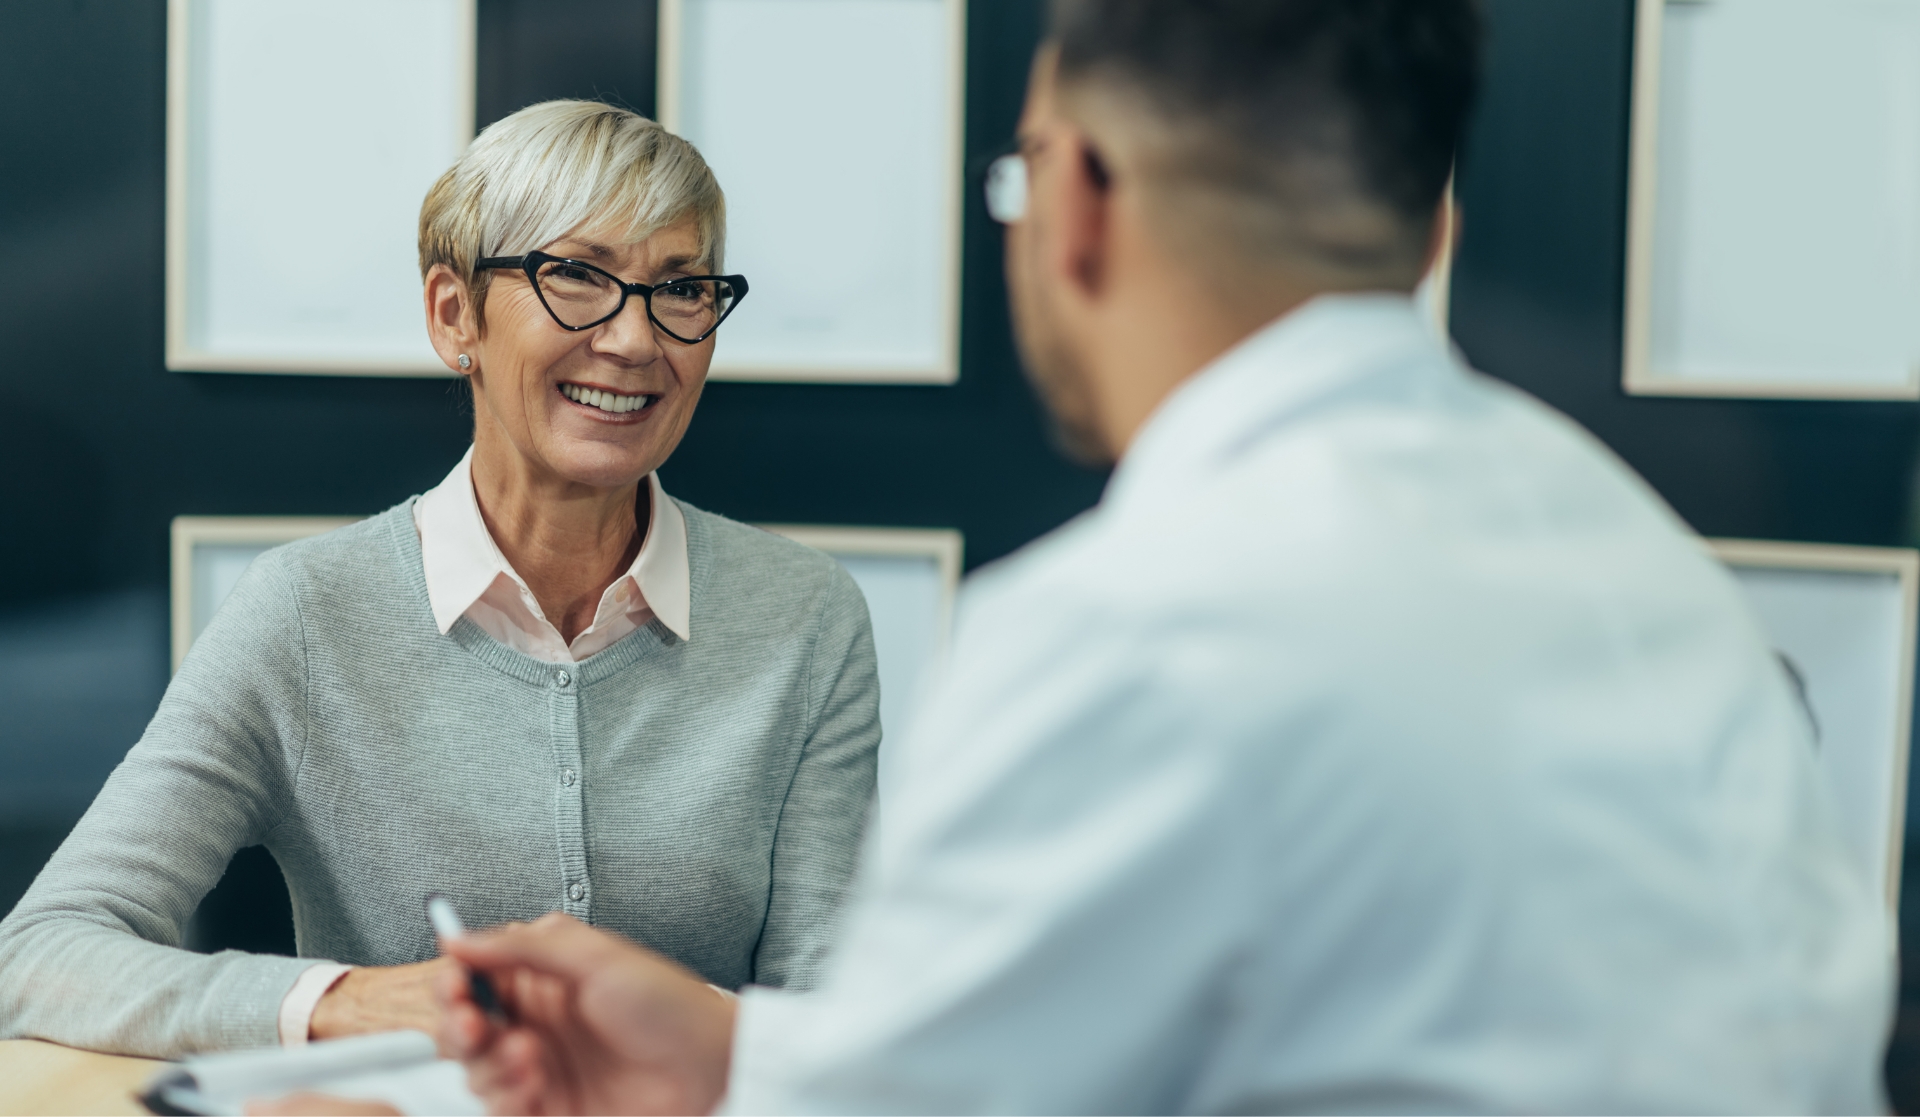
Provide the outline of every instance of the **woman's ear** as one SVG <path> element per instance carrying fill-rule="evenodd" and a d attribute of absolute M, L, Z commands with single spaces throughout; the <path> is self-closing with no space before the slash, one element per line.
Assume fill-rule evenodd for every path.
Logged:
<path fill-rule="evenodd" d="M 436 353 L 449 369 L 463 375 L 470 375 L 477 367 L 479 337 L 472 299 L 467 285 L 446 264 L 436 264 L 429 271 L 424 282 L 424 298 L 428 335 Z"/>

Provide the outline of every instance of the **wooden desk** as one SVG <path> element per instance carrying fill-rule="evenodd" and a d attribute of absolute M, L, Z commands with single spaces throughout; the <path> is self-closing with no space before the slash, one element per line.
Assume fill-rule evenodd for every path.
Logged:
<path fill-rule="evenodd" d="M 140 1115 L 148 1112 L 133 1098 L 161 1062 L 153 1060 L 88 1052 L 35 1040 L 0 1041 L 0 1115 L 75 1115 L 79 1114 Z"/>

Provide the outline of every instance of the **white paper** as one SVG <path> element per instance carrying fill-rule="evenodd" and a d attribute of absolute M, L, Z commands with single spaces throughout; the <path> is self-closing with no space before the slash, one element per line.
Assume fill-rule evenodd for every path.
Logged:
<path fill-rule="evenodd" d="M 1716 0 L 1665 6 L 1662 37 L 1649 357 L 1652 373 L 1664 379 L 1896 388 L 1911 382 L 1920 366 L 1920 0 Z"/>
<path fill-rule="evenodd" d="M 717 377 L 751 378 L 762 373 L 935 380 L 951 374 L 954 357 L 949 329 L 958 296 L 952 191 L 958 171 L 950 99 L 952 75 L 946 0 L 685 0 L 677 130 L 701 150 L 726 193 L 729 223 L 726 271 L 747 276 L 750 293 L 720 332 L 713 369 Z"/>
<path fill-rule="evenodd" d="M 277 1098 L 293 1092 L 312 1091 L 345 1098 L 383 1101 L 409 1114 L 477 1115 L 486 1112 L 483 1103 L 467 1089 L 464 1070 L 459 1063 L 438 1059 L 433 1039 L 419 1031 L 401 1031 L 307 1044 L 296 1048 L 269 1048 L 221 1053 L 193 1058 L 159 1072 L 153 1081 L 172 1103 L 204 1113 L 240 1114 L 249 1100 Z"/>

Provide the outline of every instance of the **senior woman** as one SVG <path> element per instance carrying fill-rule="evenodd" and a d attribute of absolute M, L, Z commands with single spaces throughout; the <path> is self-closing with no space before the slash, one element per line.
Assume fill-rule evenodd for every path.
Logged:
<path fill-rule="evenodd" d="M 0 1033 L 156 1056 L 434 1024 L 435 945 L 422 913 L 426 894 L 445 892 L 474 926 L 564 911 L 664 951 L 723 987 L 805 984 L 851 871 L 874 780 L 878 686 L 866 605 L 848 575 L 824 555 L 668 498 L 655 472 L 682 439 L 701 393 L 717 329 L 747 289 L 741 276 L 722 277 L 723 194 L 696 150 L 647 119 L 595 102 L 534 105 L 488 128 L 427 195 L 419 221 L 427 326 L 435 350 L 473 386 L 474 446 L 437 488 L 360 524 L 268 553 L 254 563 L 182 665 L 150 726 L 13 913 L 0 926 Z M 264 843 L 288 878 L 301 958 L 181 950 L 186 922 L 238 848 Z"/>

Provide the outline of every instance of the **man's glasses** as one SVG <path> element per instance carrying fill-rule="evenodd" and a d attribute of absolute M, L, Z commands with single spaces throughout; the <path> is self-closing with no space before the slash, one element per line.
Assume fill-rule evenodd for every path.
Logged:
<path fill-rule="evenodd" d="M 1026 216 L 1028 189 L 1028 174 L 1025 154 L 1019 151 L 1012 151 L 994 158 L 987 166 L 984 183 L 985 198 L 989 215 L 1000 224 L 1014 224 Z"/>
<path fill-rule="evenodd" d="M 537 251 L 518 256 L 480 258 L 475 269 L 517 270 L 525 273 L 546 310 L 563 329 L 580 332 L 611 320 L 623 310 L 630 296 L 642 297 L 648 317 L 663 333 L 685 344 L 698 344 L 714 332 L 749 290 L 746 278 L 740 275 L 708 275 L 679 278 L 655 285 L 628 283 L 594 265 Z"/>

